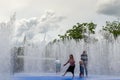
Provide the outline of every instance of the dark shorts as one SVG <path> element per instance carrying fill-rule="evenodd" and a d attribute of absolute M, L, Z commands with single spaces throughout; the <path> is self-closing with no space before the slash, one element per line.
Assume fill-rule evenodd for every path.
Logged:
<path fill-rule="evenodd" d="M 69 66 L 67 70 L 65 71 L 68 72 L 72 72 L 70 73 L 74 74 L 75 65 L 73 66 Z"/>

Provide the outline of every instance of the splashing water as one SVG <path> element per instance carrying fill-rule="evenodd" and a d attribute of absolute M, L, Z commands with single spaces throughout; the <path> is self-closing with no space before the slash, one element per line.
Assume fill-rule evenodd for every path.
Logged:
<path fill-rule="evenodd" d="M 10 72 L 12 72 L 11 59 L 12 59 L 11 56 L 11 47 L 12 47 L 10 42 L 12 35 L 13 29 L 14 27 L 15 15 L 13 15 L 10 20 L 11 21 L 0 23 L 0 38 L 1 36 L 0 41 L 0 79 L 3 80 L 9 80 L 12 73 Z"/>
<path fill-rule="evenodd" d="M 103 39 L 101 39 L 97 41 L 91 42 L 87 44 L 82 40 L 78 42 L 77 42 L 73 40 L 65 40 L 63 43 L 62 41 L 54 43 L 55 44 L 49 43 L 49 44 L 47 43 L 51 40 L 48 40 L 45 34 L 50 31 L 53 27 L 58 26 L 57 22 L 61 21 L 61 17 L 57 17 L 52 13 L 47 12 L 44 16 L 39 19 L 35 18 L 28 20 L 23 20 L 19 22 L 15 22 L 15 15 L 12 16 L 9 22 L 4 23 L 0 23 L 0 37 L 1 35 L 0 44 L 0 60 L 1 58 L 0 65 L 0 76 L 2 80 L 7 80 L 9 79 L 11 74 L 16 73 L 55 73 L 56 71 L 56 67 L 55 63 L 56 60 L 60 60 L 60 63 L 63 64 L 68 60 L 69 54 L 73 54 L 76 62 L 76 67 L 74 72 L 79 73 L 79 66 L 80 54 L 81 56 L 83 50 L 86 50 L 88 55 L 89 61 L 88 70 L 90 75 L 91 74 L 101 74 L 101 75 L 105 74 L 110 75 L 108 74 L 116 75 L 120 75 L 120 67 L 119 69 L 120 63 L 120 54 L 119 56 L 120 50 L 120 37 L 116 40 L 110 41 Z M 68 65 L 65 67 L 61 67 L 61 73 L 63 73 L 68 66 Z M 9 76 L 7 77 L 3 77 L 3 75 Z M 49 27 L 49 31 L 47 27 L 47 25 Z"/>
<path fill-rule="evenodd" d="M 27 68 L 25 66 L 30 60 L 29 61 L 24 58 L 19 58 L 20 56 L 24 56 L 24 53 L 26 53 L 30 51 L 32 51 L 33 53 L 30 52 L 30 54 L 34 54 L 35 51 L 36 56 L 38 54 L 36 53 L 43 52 L 44 48 L 44 46 L 46 45 L 42 44 L 46 42 L 42 42 L 45 38 L 49 38 L 47 35 L 44 39 L 44 35 L 48 32 L 49 34 L 49 30 L 52 30 L 60 26 L 56 23 L 58 23 L 63 19 L 62 17 L 58 17 L 53 13 L 55 12 L 50 11 L 46 11 L 46 13 L 40 18 L 32 18 L 28 20 L 25 19 L 16 21 L 15 16 L 16 18 L 16 14 L 15 13 L 12 17 L 11 15 L 10 21 L 6 22 L 1 22 L 0 25 L 0 37 L 1 35 L 0 44 L 0 74 L 1 80 L 9 80 L 12 74 L 16 72 L 20 72 L 26 70 Z M 32 50 L 25 50 L 27 49 L 26 45 L 32 45 L 31 49 Z M 42 54 L 40 53 L 41 55 L 38 56 L 42 56 Z M 34 48 L 33 50 L 32 48 L 33 46 Z M 32 58 L 34 58 L 33 55 Z M 34 46 L 35 44 L 35 48 Z M 28 58 L 27 56 L 26 58 Z M 37 52 L 38 51 L 40 52 Z"/>
<path fill-rule="evenodd" d="M 119 64 L 120 56 L 119 54 L 120 50 L 120 42 L 119 37 L 117 40 L 113 40 L 112 42 L 107 41 L 109 40 L 102 39 L 95 42 L 92 42 L 86 45 L 87 44 L 83 41 L 77 42 L 73 40 L 67 41 L 69 40 L 67 40 L 63 42 L 57 42 L 53 44 L 48 44 L 45 48 L 45 43 L 43 47 L 43 44 L 42 44 L 37 47 L 29 46 L 27 46 L 25 50 L 28 51 L 24 54 L 27 56 L 24 56 L 25 62 L 25 73 L 55 73 L 55 60 L 58 59 L 63 64 L 68 60 L 69 56 L 69 54 L 73 54 L 76 62 L 76 66 L 75 71 L 77 73 L 79 73 L 79 64 L 80 56 L 82 53 L 82 51 L 86 49 L 88 54 L 89 62 L 88 68 L 89 74 L 108 75 L 120 75 L 120 68 L 119 70 L 120 62 Z M 64 69 L 62 66 L 61 72 L 63 73 L 68 66 L 67 65 Z"/>

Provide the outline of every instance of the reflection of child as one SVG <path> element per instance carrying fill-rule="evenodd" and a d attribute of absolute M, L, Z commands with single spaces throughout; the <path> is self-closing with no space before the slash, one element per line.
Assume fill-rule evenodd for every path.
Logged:
<path fill-rule="evenodd" d="M 79 62 L 80 68 L 80 72 L 79 76 L 82 77 L 84 77 L 84 66 L 83 61 L 81 61 Z"/>
<path fill-rule="evenodd" d="M 56 60 L 55 62 L 56 66 L 56 73 L 60 72 L 61 68 L 61 64 L 60 60 Z"/>

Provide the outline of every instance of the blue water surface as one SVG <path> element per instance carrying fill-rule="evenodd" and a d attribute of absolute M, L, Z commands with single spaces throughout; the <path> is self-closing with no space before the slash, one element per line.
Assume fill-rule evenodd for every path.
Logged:
<path fill-rule="evenodd" d="M 104 76 L 99 75 L 95 75 L 87 77 L 81 78 L 79 76 L 75 76 L 73 79 L 72 76 L 56 76 L 54 75 L 50 76 L 46 75 L 45 77 L 45 75 L 43 76 L 39 75 L 41 76 L 26 75 L 23 76 L 13 76 L 12 80 L 120 80 L 120 76 L 109 76 L 111 75 L 106 76 L 102 75 Z"/>
<path fill-rule="evenodd" d="M 76 77 L 72 78 L 71 76 L 64 76 L 66 77 L 60 76 L 35 76 L 37 77 L 33 76 L 26 77 L 28 76 L 24 77 L 14 77 L 14 80 L 88 80 L 85 78 Z"/>

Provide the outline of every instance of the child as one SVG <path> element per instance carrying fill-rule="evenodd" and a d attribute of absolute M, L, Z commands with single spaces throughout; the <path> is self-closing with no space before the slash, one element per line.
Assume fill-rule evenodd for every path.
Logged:
<path fill-rule="evenodd" d="M 79 63 L 80 67 L 80 72 L 79 76 L 82 77 L 84 77 L 84 65 L 82 59 Z"/>
<path fill-rule="evenodd" d="M 73 56 L 72 53 L 69 57 L 69 59 L 64 65 L 64 66 L 68 64 L 69 63 L 70 64 L 68 68 L 64 74 L 65 75 L 63 75 L 64 77 L 67 72 L 71 72 L 73 75 L 74 78 L 74 73 L 75 65 L 75 61 Z"/>
<path fill-rule="evenodd" d="M 56 73 L 60 72 L 61 68 L 61 64 L 60 60 L 57 59 L 55 62 L 56 66 Z"/>

